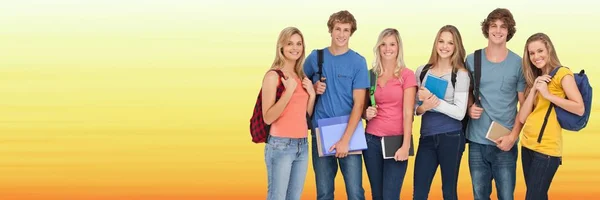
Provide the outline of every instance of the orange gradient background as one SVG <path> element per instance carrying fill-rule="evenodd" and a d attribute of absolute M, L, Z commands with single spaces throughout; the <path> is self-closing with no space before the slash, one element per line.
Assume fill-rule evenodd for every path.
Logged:
<path fill-rule="evenodd" d="M 223 1 L 153 0 L 117 1 L 34 0 L 3 2 L 0 8 L 0 41 L 2 51 L 0 58 L 0 200 L 114 200 L 257 199 L 265 199 L 267 183 L 264 159 L 264 144 L 253 144 L 248 130 L 249 121 L 262 78 L 274 58 L 276 40 L 280 30 L 288 26 L 295 26 L 303 30 L 307 51 L 327 46 L 330 40 L 326 25 L 329 15 L 345 8 L 354 14 L 358 22 L 358 30 L 351 39 L 350 46 L 371 62 L 373 58 L 372 48 L 380 31 L 388 27 L 398 28 L 404 41 L 406 64 L 413 70 L 428 59 L 436 32 L 442 25 L 453 24 L 460 29 L 468 53 L 487 44 L 478 24 L 496 7 L 510 8 L 517 22 L 517 33 L 507 46 L 521 56 L 526 38 L 536 32 L 545 32 L 552 38 L 562 63 L 575 71 L 585 68 L 595 88 L 600 71 L 596 66 L 599 29 L 595 24 L 600 20 L 599 3 L 578 0 L 519 3 L 515 0 L 492 3 L 477 1 L 448 2 L 444 1 L 410 2 L 380 1 L 255 1 L 227 0 Z M 579 133 L 564 132 L 564 160 L 554 179 L 550 192 L 551 199 L 599 199 L 600 163 L 598 101 L 596 97 L 588 127 Z M 466 152 L 463 157 L 459 181 L 459 199 L 473 199 Z M 412 197 L 414 156 L 410 161 L 401 196 L 404 200 Z M 310 162 L 302 199 L 314 199 L 316 188 Z M 519 157 L 515 198 L 523 200 L 525 189 Z M 441 199 L 441 183 L 438 172 L 431 190 L 430 199 Z M 336 199 L 346 199 L 342 177 L 339 173 L 336 182 Z M 370 200 L 370 189 L 366 173 L 362 173 L 365 196 Z M 420 118 L 416 118 L 412 132 L 418 134 Z"/>

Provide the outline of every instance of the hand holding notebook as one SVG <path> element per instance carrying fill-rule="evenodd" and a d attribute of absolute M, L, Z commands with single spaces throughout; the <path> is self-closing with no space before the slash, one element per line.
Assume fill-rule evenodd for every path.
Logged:
<path fill-rule="evenodd" d="M 331 154 L 325 155 L 323 154 L 325 151 L 322 145 L 323 145 L 321 136 L 320 129 L 319 128 L 315 128 L 316 134 L 316 139 L 317 149 L 319 157 L 330 156 L 335 154 Z M 358 150 L 354 151 L 350 151 L 349 150 L 348 155 L 362 154 L 362 150 Z"/>
<path fill-rule="evenodd" d="M 493 120 L 490 126 L 486 135 L 486 138 L 492 141 L 492 142 L 496 142 L 498 139 L 502 137 L 510 134 L 512 132 L 509 129 L 494 121 Z"/>
<path fill-rule="evenodd" d="M 386 159 L 390 159 L 394 158 L 396 151 L 401 148 L 404 140 L 404 136 L 402 135 L 397 135 L 395 136 L 386 136 L 382 137 L 381 142 L 383 158 Z M 412 139 L 412 134 L 411 137 L 411 143 L 409 151 L 409 156 L 413 156 L 414 154 L 414 147 Z"/>
<path fill-rule="evenodd" d="M 317 120 L 319 131 L 321 150 L 320 155 L 327 156 L 335 155 L 336 150 L 331 148 L 333 146 L 341 139 L 348 125 L 349 115 L 344 116 L 321 119 Z M 367 149 L 366 140 L 362 120 L 360 120 L 352 136 L 348 145 L 349 151 L 354 151 Z"/>

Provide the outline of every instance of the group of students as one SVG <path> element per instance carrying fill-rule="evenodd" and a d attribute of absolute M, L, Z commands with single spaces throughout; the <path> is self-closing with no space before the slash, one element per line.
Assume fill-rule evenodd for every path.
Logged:
<path fill-rule="evenodd" d="M 499 8 L 492 11 L 481 24 L 481 30 L 488 43 L 487 47 L 466 56 L 459 30 L 451 25 L 443 26 L 438 32 L 434 41 L 429 61 L 414 72 L 405 65 L 402 39 L 397 29 L 389 28 L 381 31 L 374 48 L 375 60 L 371 71 L 377 78 L 374 95 L 377 103 L 370 102 L 368 91 L 371 86 L 366 59 L 348 47 L 349 40 L 357 28 L 356 19 L 346 10 L 331 15 L 327 24 L 331 38 L 331 45 L 323 49 L 321 57 L 316 49 L 305 58 L 304 38 L 299 29 L 292 27 L 285 28 L 279 35 L 275 59 L 262 84 L 262 111 L 265 123 L 271 126 L 265 149 L 265 159 L 268 177 L 268 200 L 300 199 L 308 166 L 308 137 L 307 130 L 311 128 L 313 169 L 316 178 L 317 200 L 334 199 L 334 180 L 339 167 L 343 176 L 348 199 L 366 199 L 362 183 L 362 166 L 363 158 L 371 188 L 373 199 L 399 199 L 411 149 L 413 116 L 421 116 L 420 136 L 415 161 L 413 199 L 427 199 L 432 181 L 439 165 L 441 172 L 443 197 L 447 200 L 457 199 L 457 185 L 461 160 L 466 142 L 469 141 L 469 163 L 474 199 L 490 199 L 494 179 L 499 200 L 513 199 L 516 179 L 517 142 L 522 129 L 522 163 L 527 190 L 526 199 L 548 199 L 548 191 L 554 175 L 561 163 L 562 143 L 562 130 L 553 111 L 547 122 L 543 122 L 548 107 L 551 103 L 577 115 L 583 115 L 584 105 L 571 71 L 562 66 L 553 77 L 549 75 L 552 70 L 561 66 L 552 42 L 546 34 L 536 33 L 527 39 L 522 58 L 505 46 L 516 33 L 514 18 L 508 9 Z M 317 119 L 349 115 L 348 125 L 341 139 L 330 148 L 336 150 L 335 156 L 318 157 L 315 131 Z M 365 133 L 368 148 L 359 154 L 348 151 L 350 138 L 361 119 L 367 120 Z M 403 134 L 403 143 L 391 160 L 382 157 L 381 137 Z M 422 85 L 430 75 L 449 81 L 444 97 L 439 99 Z M 493 142 L 485 137 L 492 121 L 512 130 L 510 134 Z M 286 89 L 276 101 L 277 89 L 281 83 Z M 540 142 L 538 138 L 543 123 L 546 127 Z M 465 117 L 469 119 L 465 132 L 462 121 Z"/>

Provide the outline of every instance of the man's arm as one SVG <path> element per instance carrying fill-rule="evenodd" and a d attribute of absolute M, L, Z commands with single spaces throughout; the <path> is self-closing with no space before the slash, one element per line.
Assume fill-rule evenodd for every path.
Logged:
<path fill-rule="evenodd" d="M 519 136 L 520 133 L 523 127 L 523 123 L 521 123 L 521 121 L 518 116 L 516 116 L 512 131 L 509 135 L 500 138 L 495 142 L 497 143 L 497 147 L 501 149 L 501 150 L 508 151 L 513 147 L 515 142 Z M 525 99 L 524 93 L 526 84 L 525 78 L 524 78 L 522 70 L 522 67 L 519 63 L 518 72 L 517 89 L 517 93 L 519 104 L 520 107 L 524 105 Z"/>
<path fill-rule="evenodd" d="M 356 89 L 354 90 L 353 91 L 353 98 L 354 102 L 352 110 L 349 118 L 348 125 L 342 137 L 343 142 L 344 141 L 349 142 L 354 132 L 355 131 L 359 121 L 361 120 L 361 116 L 364 109 L 364 101 L 361 101 L 361 99 L 364 99 L 366 94 L 366 90 L 364 89 Z"/>
<path fill-rule="evenodd" d="M 520 121 L 517 116 L 514 123 L 513 128 L 510 134 L 506 136 L 500 138 L 495 142 L 497 143 L 497 147 L 504 151 L 509 151 L 513 147 L 515 142 L 519 136 L 520 133 L 523 127 L 523 125 Z M 519 105 L 523 105 L 525 99 L 524 94 L 523 92 L 518 92 L 518 97 Z"/>
<path fill-rule="evenodd" d="M 343 135 L 339 141 L 330 148 L 331 152 L 334 148 L 336 151 L 336 157 L 343 158 L 347 156 L 349 151 L 349 143 L 362 115 L 365 103 L 364 99 L 366 94 L 366 89 L 353 89 L 353 107 L 349 117 L 348 124 L 345 130 Z"/>
<path fill-rule="evenodd" d="M 336 157 L 341 158 L 348 156 L 349 147 L 349 143 L 352 136 L 360 120 L 365 108 L 365 100 L 367 92 L 367 87 L 368 89 L 370 85 L 369 78 L 369 74 L 367 68 L 366 60 L 363 57 L 358 66 L 358 70 L 354 74 L 352 83 L 353 105 L 345 132 L 340 140 L 330 148 L 330 152 L 331 151 L 336 148 Z"/>

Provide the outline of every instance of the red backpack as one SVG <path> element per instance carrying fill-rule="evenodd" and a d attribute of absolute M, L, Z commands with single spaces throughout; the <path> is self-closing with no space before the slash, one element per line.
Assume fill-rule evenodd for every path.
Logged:
<path fill-rule="evenodd" d="M 250 120 L 250 131 L 252 138 L 253 143 L 265 143 L 269 134 L 270 129 L 270 125 L 266 124 L 264 121 L 262 110 L 262 87 L 258 95 L 255 105 L 254 109 L 253 114 Z M 285 89 L 284 85 L 282 84 L 280 79 L 279 81 L 279 85 L 277 86 L 275 103 L 279 100 L 283 93 Z M 280 77 L 284 77 L 283 71 L 279 70 L 271 70 L 276 72 Z"/>

